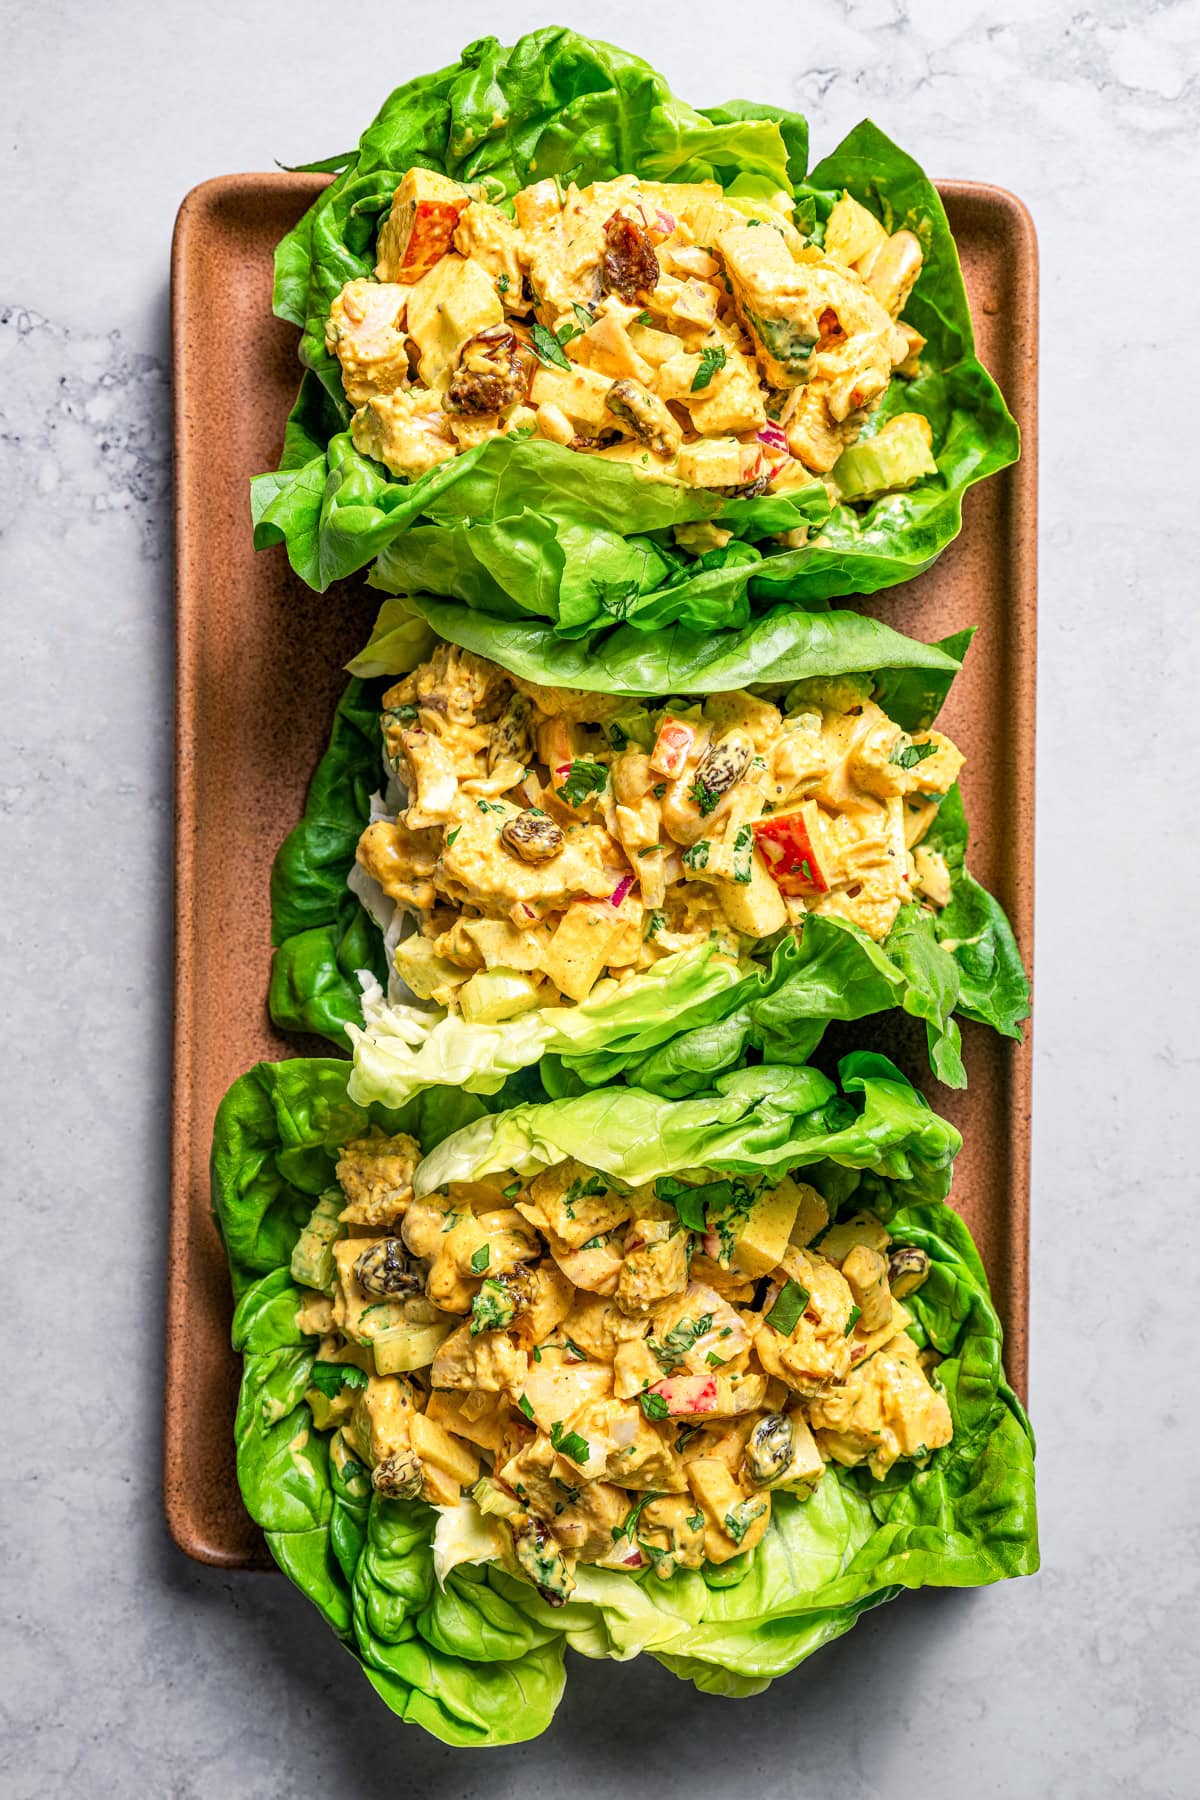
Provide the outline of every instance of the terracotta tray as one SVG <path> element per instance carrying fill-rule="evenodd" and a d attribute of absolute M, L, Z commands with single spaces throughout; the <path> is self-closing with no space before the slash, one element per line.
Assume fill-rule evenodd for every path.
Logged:
<path fill-rule="evenodd" d="M 366 638 L 376 605 L 360 582 L 318 598 L 291 574 L 281 549 L 257 556 L 251 546 L 247 478 L 274 464 L 298 377 L 294 330 L 270 316 L 273 247 L 324 185 L 320 177 L 251 173 L 215 179 L 193 190 L 179 211 L 173 253 L 177 575 L 177 660 L 174 1118 L 168 1279 L 164 1489 L 168 1525 L 177 1544 L 195 1559 L 232 1568 L 273 1566 L 238 1496 L 231 1436 L 239 1368 L 227 1342 L 231 1306 L 224 1257 L 209 1218 L 208 1156 L 215 1108 L 228 1085 L 254 1061 L 330 1050 L 275 1033 L 264 1010 L 269 958 L 269 869 L 276 846 L 297 818 L 344 679 L 341 666 Z M 931 639 L 973 622 L 982 629 L 946 712 L 948 728 L 969 757 L 964 785 L 973 832 L 972 869 L 1006 904 L 1027 961 L 1032 951 L 1035 643 L 1036 243 L 1029 215 L 1014 196 L 982 184 L 948 182 L 940 187 L 960 249 L 983 359 L 999 381 L 1025 435 L 1022 463 L 968 495 L 964 533 L 926 577 L 863 604 L 902 630 Z M 953 1193 L 981 1248 L 1007 1334 L 1006 1363 L 1018 1391 L 1026 1382 L 1030 1053 L 977 1028 L 966 1027 L 967 1094 L 929 1093 L 965 1133 Z M 919 1041 L 890 1023 L 881 1037 L 916 1078 L 923 1067 Z"/>

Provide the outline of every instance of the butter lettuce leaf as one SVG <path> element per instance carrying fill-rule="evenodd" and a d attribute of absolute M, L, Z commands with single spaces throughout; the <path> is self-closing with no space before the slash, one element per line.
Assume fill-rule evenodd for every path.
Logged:
<path fill-rule="evenodd" d="M 372 580 L 391 592 L 447 594 L 510 619 L 535 614 L 564 636 L 588 638 L 622 621 L 646 633 L 677 622 L 697 632 L 743 625 L 762 607 L 874 591 L 920 574 L 959 531 L 965 490 L 1017 457 L 1018 432 L 995 385 L 977 360 L 957 252 L 936 190 L 912 159 L 869 123 L 861 124 L 807 176 L 807 127 L 801 115 L 740 102 L 698 111 L 673 95 L 660 75 L 635 56 L 561 28 L 545 28 L 506 48 L 489 36 L 468 46 L 458 63 L 395 89 L 351 156 L 325 159 L 340 172 L 276 251 L 275 312 L 298 326 L 304 375 L 277 470 L 257 477 L 251 489 L 256 545 L 285 544 L 294 569 L 316 590 L 373 563 Z M 860 507 L 832 506 L 819 480 L 786 494 L 733 499 L 646 479 L 639 472 L 538 441 L 496 439 L 405 483 L 354 449 L 338 364 L 325 348 L 325 321 L 345 281 L 372 274 L 376 234 L 402 173 L 415 163 L 485 187 L 500 201 L 533 179 L 587 182 L 629 172 L 657 179 L 715 181 L 744 196 L 792 195 L 801 224 L 819 240 L 838 195 L 848 190 L 891 228 L 908 227 L 920 237 L 926 258 L 905 315 L 927 339 L 916 378 L 895 381 L 869 430 L 899 410 L 919 410 L 931 423 L 937 468 L 908 491 Z M 672 525 L 716 518 L 735 535 L 724 548 L 696 557 L 674 548 Z M 801 548 L 783 548 L 776 537 L 800 529 L 807 535 Z"/>
<path fill-rule="evenodd" d="M 353 1102 L 346 1063 L 317 1059 L 258 1066 L 234 1084 L 218 1111 L 213 1146 L 213 1206 L 238 1295 L 232 1337 L 244 1365 L 235 1431 L 240 1489 L 281 1568 L 310 1598 L 393 1712 L 452 1745 L 524 1742 L 548 1725 L 564 1687 L 563 1651 L 623 1660 L 646 1652 L 705 1691 L 739 1697 L 757 1692 L 906 1587 L 981 1585 L 1037 1569 L 1032 1437 L 1022 1408 L 1003 1377 L 1001 1332 L 978 1255 L 963 1223 L 945 1203 L 959 1138 L 885 1058 L 860 1053 L 842 1059 L 839 1086 L 815 1070 L 759 1067 L 722 1079 L 708 1094 L 675 1103 L 631 1088 L 486 1115 L 482 1102 L 453 1090 L 432 1089 L 396 1112 Z M 346 1137 L 373 1128 L 411 1131 L 428 1152 L 417 1174 L 420 1190 L 513 1163 L 530 1172 L 569 1153 L 637 1181 L 689 1166 L 769 1172 L 801 1166 L 838 1211 L 875 1208 L 897 1241 L 925 1249 L 932 1265 L 927 1282 L 907 1300 L 918 1341 L 941 1358 L 935 1371 L 954 1417 L 954 1439 L 921 1466 L 898 1463 L 883 1481 L 830 1464 L 810 1500 L 777 1495 L 769 1529 L 755 1551 L 669 1580 L 583 1566 L 568 1604 L 554 1609 L 504 1562 L 478 1518 L 455 1521 L 440 1508 L 381 1497 L 351 1450 L 315 1428 L 305 1396 L 318 1343 L 296 1324 L 302 1297 L 289 1272 L 290 1251 Z M 438 1539 L 482 1545 L 480 1562 L 438 1555 Z"/>

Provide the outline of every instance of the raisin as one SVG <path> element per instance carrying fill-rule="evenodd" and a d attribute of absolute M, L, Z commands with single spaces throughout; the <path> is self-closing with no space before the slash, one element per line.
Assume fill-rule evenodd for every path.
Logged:
<path fill-rule="evenodd" d="M 654 290 L 660 279 L 659 261 L 645 231 L 625 215 L 615 212 L 604 225 L 606 246 L 603 263 L 603 279 L 605 290 L 629 301 Z"/>

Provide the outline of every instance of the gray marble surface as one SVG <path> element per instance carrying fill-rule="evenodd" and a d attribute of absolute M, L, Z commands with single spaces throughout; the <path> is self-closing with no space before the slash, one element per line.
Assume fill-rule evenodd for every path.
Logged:
<path fill-rule="evenodd" d="M 738 1705 L 700 1698 L 655 1668 L 579 1665 L 553 1731 L 537 1746 L 455 1755 L 394 1724 L 304 1601 L 280 1578 L 234 1577 L 188 1564 L 165 1539 L 158 1470 L 168 1073 L 171 595 L 167 260 L 173 214 L 184 192 L 207 175 L 328 153 L 350 143 L 392 79 L 443 63 L 485 29 L 509 37 L 544 20 L 530 4 L 402 6 L 215 0 L 206 5 L 5 0 L 0 7 L 0 591 L 4 592 L 1 810 L 6 1428 L 0 1475 L 0 1792 L 7 1796 L 472 1796 L 648 1794 L 875 1797 L 1198 1795 L 1197 1535 L 1193 1371 L 1196 1172 L 1185 1122 L 1196 1115 L 1198 809 L 1197 504 L 1187 445 L 1194 438 L 1200 23 L 1195 4 L 1065 0 L 761 0 L 757 8 L 562 4 L 558 17 L 642 51 L 698 101 L 745 95 L 807 110 L 819 152 L 868 112 L 938 173 L 999 181 L 1031 204 L 1042 242 L 1043 485 L 1037 1059 L 1032 1362 L 1045 1569 L 1037 1579 L 972 1595 L 919 1595 L 882 1610 L 765 1697 Z"/>

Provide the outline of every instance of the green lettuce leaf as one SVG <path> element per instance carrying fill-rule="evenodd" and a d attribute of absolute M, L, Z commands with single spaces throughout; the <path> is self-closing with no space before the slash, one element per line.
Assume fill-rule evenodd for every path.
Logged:
<path fill-rule="evenodd" d="M 486 1094 L 540 1058 L 558 1059 L 569 1080 L 598 1086 L 636 1071 L 639 1084 L 673 1097 L 701 1088 L 754 1050 L 777 1062 L 805 1062 L 828 1025 L 898 1008 L 925 1022 L 932 1070 L 947 1086 L 965 1085 L 957 1012 L 1014 1033 L 1027 1008 L 1023 969 L 1001 908 L 964 870 L 965 825 L 957 790 L 949 796 L 927 841 L 947 855 L 953 903 L 940 918 L 917 906 L 905 907 L 883 946 L 842 920 L 813 916 L 799 941 L 786 939 L 769 959 L 741 970 L 702 953 L 671 959 L 613 991 L 598 990 L 582 1007 L 541 1008 L 499 1025 L 469 1025 L 425 1007 L 382 1005 L 387 973 L 381 935 L 345 882 L 354 867 L 354 844 L 369 818 L 371 792 L 383 782 L 378 710 L 384 675 L 401 675 L 425 658 L 439 636 L 543 684 L 618 693 L 696 694 L 742 687 L 780 692 L 805 677 L 871 672 L 878 700 L 906 730 L 931 725 L 968 648 L 969 631 L 928 646 L 854 613 L 776 608 L 748 627 L 725 634 L 714 657 L 711 641 L 677 627 L 650 638 L 618 626 L 593 653 L 533 620 L 512 624 L 446 601 L 387 602 L 336 716 L 331 742 L 314 778 L 304 815 L 277 856 L 272 881 L 274 958 L 270 989 L 271 1016 L 283 1028 L 321 1034 L 339 1047 L 357 1046 L 356 1094 L 397 1104 L 426 1083 L 459 1083 Z M 365 1010 L 359 970 L 374 983 Z M 968 1005 L 958 1000 L 964 981 L 971 988 Z"/>
<path fill-rule="evenodd" d="M 752 1695 L 905 1587 L 980 1585 L 1037 1568 L 1032 1439 L 1024 1413 L 1003 1378 L 1001 1332 L 978 1255 L 963 1222 L 943 1203 L 960 1139 L 885 1058 L 859 1053 L 842 1060 L 839 1089 L 816 1070 L 761 1067 L 724 1078 L 709 1094 L 676 1103 L 629 1088 L 485 1116 L 478 1100 L 436 1089 L 398 1112 L 357 1106 L 347 1092 L 347 1064 L 317 1060 L 258 1066 L 234 1084 L 218 1112 L 213 1149 L 213 1206 L 239 1293 L 232 1338 L 245 1363 L 235 1431 L 241 1491 L 281 1568 L 312 1600 L 392 1710 L 451 1745 L 522 1742 L 547 1726 L 563 1689 L 563 1650 L 622 1659 L 646 1652 L 708 1693 Z M 954 1439 L 923 1466 L 899 1463 L 883 1481 L 831 1464 L 809 1501 L 777 1495 L 770 1527 L 757 1549 L 721 1566 L 681 1572 L 670 1581 L 583 1566 L 569 1603 L 556 1609 L 497 1561 L 436 1563 L 439 1510 L 379 1496 L 352 1453 L 333 1456 L 304 1399 L 317 1344 L 295 1324 L 302 1295 L 289 1274 L 290 1250 L 346 1136 L 372 1127 L 413 1132 L 429 1153 L 417 1173 L 419 1190 L 513 1164 L 530 1172 L 569 1153 L 636 1182 L 702 1163 L 717 1172 L 804 1168 L 837 1212 L 872 1206 L 898 1241 L 925 1249 L 932 1264 L 926 1284 L 907 1300 L 918 1341 L 942 1356 L 936 1372 L 954 1417 Z"/>
<path fill-rule="evenodd" d="M 300 328 L 304 376 L 277 471 L 256 478 L 251 497 L 257 546 L 285 543 L 294 569 L 316 590 L 374 562 L 373 580 L 391 592 L 448 594 L 511 619 L 534 613 L 566 637 L 588 637 L 622 620 L 647 633 L 678 622 L 697 632 L 747 623 L 758 606 L 874 591 L 920 574 L 957 533 L 967 486 L 1015 460 L 1018 433 L 993 382 L 978 362 L 957 254 L 937 192 L 915 163 L 870 123 L 859 125 L 806 179 L 807 128 L 801 116 L 740 102 L 699 112 L 673 96 L 661 76 L 636 57 L 560 28 L 546 28 L 505 49 L 493 38 L 479 39 L 450 68 L 408 82 L 392 94 L 352 155 L 325 160 L 341 172 L 278 247 L 274 310 Z M 486 187 L 501 200 L 535 177 L 585 183 L 627 171 L 656 179 L 715 180 L 737 193 L 765 197 L 782 188 L 794 196 L 801 223 L 818 239 L 841 191 L 850 191 L 891 229 L 906 225 L 921 238 L 926 258 L 905 315 L 927 339 L 917 378 L 895 381 L 869 430 L 898 410 L 919 410 L 932 423 L 937 470 L 909 491 L 857 508 L 831 505 L 819 480 L 788 494 L 734 499 L 646 480 L 634 470 L 515 437 L 489 442 L 407 484 L 353 449 L 339 367 L 325 348 L 324 328 L 333 300 L 347 280 L 372 273 L 375 237 L 401 174 L 416 163 Z M 696 558 L 674 549 L 670 527 L 713 517 L 735 533 L 727 547 Z M 800 549 L 782 549 L 773 538 L 803 526 L 811 536 Z"/>

